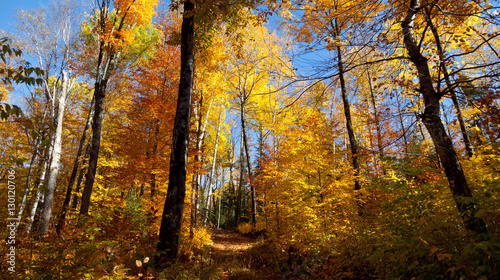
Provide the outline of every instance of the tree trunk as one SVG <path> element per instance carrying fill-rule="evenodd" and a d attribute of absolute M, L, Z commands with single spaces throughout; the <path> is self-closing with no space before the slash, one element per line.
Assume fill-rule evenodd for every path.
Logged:
<path fill-rule="evenodd" d="M 83 182 L 84 177 L 86 174 L 86 168 L 82 167 L 80 170 L 76 184 L 76 188 L 73 197 L 73 202 L 71 208 L 77 211 L 81 201 L 81 197 L 79 200 L 78 195 L 81 190 L 81 186 Z M 91 134 L 85 150 L 85 154 L 81 166 L 85 166 L 87 159 L 90 155 L 91 145 L 92 140 L 92 136 Z"/>
<path fill-rule="evenodd" d="M 190 229 L 190 238 L 192 239 L 194 236 L 194 231 L 196 223 L 197 217 L 197 213 L 196 209 L 197 207 L 197 195 L 199 187 L 198 183 L 200 156 L 200 152 L 201 148 L 200 141 L 201 116 L 201 105 L 203 101 L 203 94 L 201 94 L 199 103 L 195 101 L 193 107 L 194 114 L 196 119 L 196 149 L 194 159 L 194 172 L 192 181 L 193 181 L 192 191 L 191 198 L 191 202 L 192 208 L 191 206 Z"/>
<path fill-rule="evenodd" d="M 91 150 L 90 151 L 88 170 L 86 174 L 84 189 L 83 188 L 80 212 L 81 215 L 88 215 L 90 205 L 92 190 L 96 173 L 100 147 L 104 105 L 107 83 L 120 55 L 114 48 L 106 50 L 104 41 L 99 41 L 99 50 L 97 62 L 96 73 L 94 88 L 94 114 L 92 122 Z M 106 16 L 108 12 L 107 8 L 108 2 L 103 1 L 101 9 L 99 30 L 104 31 L 106 27 L 107 20 Z M 117 30 L 121 30 L 123 26 L 123 17 Z"/>
<path fill-rule="evenodd" d="M 145 184 L 146 183 L 142 182 L 139 190 L 139 199 L 140 197 L 141 199 L 144 194 Z M 144 177 L 143 179 L 145 179 Z"/>
<path fill-rule="evenodd" d="M 228 208 L 227 213 L 226 224 L 231 224 L 231 214 L 233 210 L 234 198 L 235 191 L 234 187 L 233 176 L 233 169 L 234 149 L 234 144 L 232 144 L 231 149 L 231 157 L 230 155 L 231 161 L 229 167 L 229 183 Z"/>
<path fill-rule="evenodd" d="M 245 108 L 246 102 L 246 97 L 243 93 L 240 108 L 241 123 L 242 135 L 243 144 L 245 151 L 247 166 L 247 170 L 249 178 L 250 189 L 251 193 L 251 222 L 254 226 L 256 223 L 256 205 L 255 188 L 253 182 L 253 176 L 252 172 L 249 152 L 247 135 L 246 134 L 246 124 L 245 126 L 246 120 Z"/>
<path fill-rule="evenodd" d="M 398 113 L 398 119 L 401 127 L 402 135 L 404 143 L 404 148 L 405 156 L 408 155 L 409 151 L 408 146 L 409 146 L 407 138 L 406 128 L 405 128 L 403 119 L 403 115 L 401 111 L 401 103 L 399 97 L 399 95 L 396 91 L 396 98 Z"/>
<path fill-rule="evenodd" d="M 219 186 L 219 198 L 218 196 L 219 201 L 218 212 L 217 225 L 217 229 L 221 228 L 220 227 L 221 213 L 221 206 L 223 193 L 225 178 L 224 167 L 221 166 L 221 178 Z"/>
<path fill-rule="evenodd" d="M 219 114 L 217 127 L 216 132 L 216 137 L 214 145 L 213 158 L 212 163 L 211 174 L 209 178 L 208 189 L 208 194 L 206 200 L 206 206 L 204 216 L 203 227 L 206 229 L 209 216 L 210 203 L 210 199 L 212 194 L 212 185 L 213 177 L 215 173 L 215 169 L 217 156 L 218 142 L 219 138 L 221 121 L 222 115 L 222 107 L 223 109 L 222 100 Z"/>
<path fill-rule="evenodd" d="M 369 69 L 365 69 L 370 90 L 370 98 L 371 102 L 374 112 L 374 118 L 376 127 L 377 135 L 377 144 L 382 170 L 383 175 L 386 175 L 386 171 L 383 163 L 381 162 L 385 156 L 384 151 L 384 149 L 382 141 L 382 134 L 380 120 L 379 113 L 377 107 L 375 96 L 373 89 L 370 72 L 369 73 Z"/>
<path fill-rule="evenodd" d="M 429 69 L 427 60 L 422 54 L 413 33 L 413 27 L 416 15 L 421 8 L 419 0 L 411 0 L 407 14 L 402 23 L 402 28 L 404 39 L 404 44 L 408 52 L 410 59 L 417 69 L 419 77 L 420 91 L 423 97 L 425 106 L 424 112 L 421 117 L 433 141 L 436 151 L 440 158 L 458 209 L 464 221 L 466 229 L 474 233 L 483 233 L 487 232 L 486 225 L 482 219 L 475 217 L 476 211 L 476 205 L 470 201 L 472 194 L 459 161 L 451 140 L 447 134 L 440 117 L 440 100 L 443 94 L 438 94 L 434 89 Z"/>
<path fill-rule="evenodd" d="M 30 222 L 28 225 L 26 232 L 29 234 L 33 226 L 33 225 L 38 224 L 38 226 L 39 226 L 40 221 L 39 221 L 44 203 L 45 201 L 45 194 L 43 191 L 39 190 L 37 192 L 36 198 L 33 204 L 30 214 Z M 38 228 L 35 232 L 40 228 L 38 227 Z"/>
<path fill-rule="evenodd" d="M 239 156 L 240 163 L 240 175 L 237 194 L 236 216 L 236 218 L 235 216 L 236 226 L 239 225 L 242 212 L 241 210 L 242 208 L 242 194 L 243 184 L 244 174 L 244 170 L 243 149 L 244 151 L 243 144 L 243 133 L 241 133 L 240 146 L 240 158 Z"/>
<path fill-rule="evenodd" d="M 259 146 L 258 151 L 259 149 L 257 167 L 258 173 L 261 173 L 263 168 L 262 169 L 262 164 L 261 164 L 264 159 L 264 142 L 265 142 L 262 125 L 261 123 L 259 126 Z M 261 188 L 261 192 L 263 193 L 263 204 L 262 209 L 264 209 L 264 211 L 265 229 L 267 230 L 268 223 L 267 204 L 267 197 L 266 188 Z"/>
<path fill-rule="evenodd" d="M 56 129 L 52 145 L 53 146 L 52 153 L 52 158 L 50 163 L 49 174 L 46 193 L 44 206 L 42 216 L 40 231 L 40 236 L 46 236 L 48 233 L 50 221 L 52 214 L 52 210 L 55 188 L 56 190 L 56 183 L 59 167 L 62 144 L 62 130 L 64 113 L 67 97 L 71 87 L 66 71 L 62 71 L 62 89 L 58 99 L 57 118 L 54 120 Z"/>
<path fill-rule="evenodd" d="M 41 200 L 43 195 L 43 191 L 42 191 L 44 183 L 46 179 L 46 172 L 48 168 L 49 162 L 49 155 L 51 152 L 51 150 L 49 146 L 49 150 L 46 156 L 46 157 L 40 178 L 40 180 L 37 187 L 35 198 L 33 202 L 32 208 L 30 212 L 29 220 L 27 225 L 26 232 L 28 234 L 30 233 L 34 220 L 36 213 L 36 211 Z"/>
<path fill-rule="evenodd" d="M 154 165 L 157 157 L 158 144 L 159 140 L 160 124 L 160 120 L 156 118 L 155 119 L 155 141 L 154 139 L 152 154 L 153 163 Z M 153 168 L 150 172 L 150 179 L 151 195 L 151 199 L 155 198 L 156 190 L 156 174 Z"/>
<path fill-rule="evenodd" d="M 195 114 L 197 118 L 196 139 L 196 151 L 194 159 L 195 161 L 194 165 L 196 169 L 193 182 L 194 182 L 192 197 L 191 221 L 190 236 L 193 237 L 194 235 L 194 229 L 198 229 L 199 202 L 199 194 L 201 183 L 200 167 L 201 163 L 202 146 L 204 141 L 206 126 L 208 122 L 208 117 L 211 109 L 212 101 L 209 105 L 204 119 L 202 114 L 203 102 L 203 93 L 201 93 L 199 104 L 194 108 Z"/>
<path fill-rule="evenodd" d="M 206 185 L 205 206 L 205 207 L 203 215 L 203 227 L 206 228 L 208 222 L 211 205 L 212 191 L 213 190 L 212 183 L 213 177 L 217 175 L 213 174 L 216 172 L 215 171 L 213 168 L 209 175 L 208 183 Z"/>
<path fill-rule="evenodd" d="M 180 235 L 184 204 L 187 161 L 190 123 L 191 105 L 191 100 L 193 84 L 194 68 L 194 17 L 192 14 L 195 5 L 189 0 L 184 3 L 184 10 L 181 34 L 181 64 L 179 90 L 173 136 L 170 165 L 169 182 L 162 218 L 157 249 L 159 253 L 159 262 L 163 262 L 162 258 L 167 257 L 167 259 L 172 260 L 176 258 L 178 251 Z"/>
<path fill-rule="evenodd" d="M 275 133 L 273 133 L 272 148 L 273 156 L 273 160 L 279 171 L 280 165 L 280 161 L 277 161 L 278 142 L 278 138 Z M 278 231 L 279 233 L 281 228 L 280 224 L 279 201 L 279 200 L 275 200 L 276 218 L 276 227 Z M 277 102 L 274 103 L 274 108 L 272 107 L 271 96 L 270 98 L 270 102 L 272 114 L 272 120 L 273 126 L 276 122 Z M 276 180 L 273 180 L 273 188 L 278 188 Z M 267 230 L 267 226 L 266 224 L 266 228 Z"/>
<path fill-rule="evenodd" d="M 221 180 L 222 182 L 220 186 L 219 197 L 218 217 L 217 222 L 217 229 L 221 228 L 220 227 L 221 212 L 221 208 L 222 194 L 224 182 L 224 170 L 222 167 L 221 176 Z"/>
<path fill-rule="evenodd" d="M 40 202 L 44 200 L 44 186 L 47 179 L 48 175 L 47 171 L 50 163 L 53 146 L 51 145 L 50 144 L 45 155 L 45 158 L 42 171 L 40 175 L 40 178 L 37 187 L 37 189 L 34 202 L 32 208 L 30 212 L 30 216 L 26 231 L 28 233 L 30 233 L 30 231 L 34 222 L 35 214 L 36 216 L 37 209 L 39 209 Z"/>
<path fill-rule="evenodd" d="M 348 100 L 344 76 L 345 73 L 344 70 L 342 58 L 342 53 L 340 48 L 337 44 L 337 55 L 340 85 L 341 87 L 341 92 L 346 120 L 346 126 L 348 133 L 349 140 L 352 157 L 352 163 L 354 171 L 355 180 L 354 185 L 354 190 L 360 190 L 361 186 L 359 180 L 360 169 L 359 165 L 358 152 L 358 145 L 355 137 L 354 130 L 352 125 L 352 121 L 350 109 L 350 105 Z M 338 25 L 335 19 L 335 26 L 336 32 L 335 37 L 337 37 L 340 32 Z"/>
<path fill-rule="evenodd" d="M 27 203 L 27 199 L 29 195 L 31 192 L 31 182 L 30 184 L 31 179 L 31 175 L 33 167 L 33 165 L 37 157 L 38 144 L 35 144 L 35 150 L 32 156 L 28 173 L 25 190 L 22 198 L 18 214 L 18 220 L 16 223 L 15 230 L 16 228 L 16 231 L 19 226 L 22 219 L 22 216 Z"/>
<path fill-rule="evenodd" d="M 73 186 L 75 182 L 79 168 L 79 160 L 83 150 L 86 140 L 86 136 L 92 120 L 94 112 L 93 111 L 93 99 L 90 104 L 91 104 L 89 113 L 86 122 L 85 126 L 83 130 L 76 157 L 73 166 L 72 172 L 69 181 L 67 189 L 66 195 L 58 221 L 56 226 L 56 230 L 57 234 L 61 234 L 61 231 L 64 226 L 65 218 L 71 202 L 71 197 L 73 190 Z"/>
<path fill-rule="evenodd" d="M 94 114 L 92 122 L 92 137 L 88 170 L 86 175 L 84 188 L 82 193 L 82 197 L 80 211 L 80 215 L 88 215 L 92 191 L 96 173 L 100 147 L 104 105 L 105 95 L 105 91 L 107 86 L 108 78 L 104 76 L 103 80 L 98 78 L 95 84 L 94 95 Z"/>
<path fill-rule="evenodd" d="M 16 224 L 16 231 L 19 226 L 22 219 L 23 214 L 26 207 L 27 202 L 28 198 L 31 193 L 31 178 L 33 169 L 33 165 L 34 165 L 38 156 L 39 147 L 42 139 L 42 127 L 40 127 L 34 144 L 34 149 L 30 164 L 26 181 L 26 185 L 22 200 L 20 206 L 18 214 L 18 221 Z M 41 122 L 43 124 L 45 120 L 47 113 L 47 111 L 45 111 Z"/>
<path fill-rule="evenodd" d="M 428 9 L 426 19 L 433 34 L 435 40 L 438 53 L 440 60 L 440 66 L 443 72 L 446 84 L 455 108 L 457 117 L 461 131 L 466 152 L 468 157 L 472 157 L 474 155 L 474 151 L 471 143 L 469 135 L 466 128 L 465 123 L 459 103 L 453 85 L 452 85 L 448 70 L 446 66 L 445 60 L 444 53 L 438 32 L 431 20 L 430 16 L 430 9 Z"/>

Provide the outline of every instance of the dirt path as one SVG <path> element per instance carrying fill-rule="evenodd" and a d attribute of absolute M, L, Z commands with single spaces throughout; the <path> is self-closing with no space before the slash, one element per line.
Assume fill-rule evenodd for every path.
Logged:
<path fill-rule="evenodd" d="M 256 267 L 252 267 L 252 259 L 249 253 L 249 248 L 257 243 L 256 239 L 244 236 L 236 232 L 228 230 L 217 230 L 212 233 L 213 244 L 212 251 L 212 257 L 215 263 L 222 272 L 221 279 L 247 280 L 276 279 L 275 277 L 263 268 Z"/>

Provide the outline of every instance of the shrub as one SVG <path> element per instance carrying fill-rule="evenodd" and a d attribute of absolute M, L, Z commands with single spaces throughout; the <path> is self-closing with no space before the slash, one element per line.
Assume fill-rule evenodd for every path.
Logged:
<path fill-rule="evenodd" d="M 247 223 L 242 223 L 237 226 L 237 231 L 243 234 L 248 234 L 252 232 L 253 232 L 254 228 L 251 224 Z"/>

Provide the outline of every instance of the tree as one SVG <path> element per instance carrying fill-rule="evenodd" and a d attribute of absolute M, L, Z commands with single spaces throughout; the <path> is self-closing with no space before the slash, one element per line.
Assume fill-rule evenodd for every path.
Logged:
<path fill-rule="evenodd" d="M 32 67 L 28 62 L 23 65 L 19 65 L 15 70 L 8 63 L 9 57 L 17 58 L 22 56 L 22 52 L 21 49 L 11 46 L 11 41 L 9 37 L 2 37 L 0 40 L 0 71 L 2 86 L 0 93 L 0 101 L 3 101 L 0 105 L 0 119 L 6 120 L 11 115 L 15 115 L 19 116 L 22 115 L 22 110 L 16 105 L 7 104 L 3 102 L 6 97 L 6 92 L 11 89 L 12 82 L 21 84 L 34 85 L 36 84 L 41 85 L 43 81 L 41 78 L 33 77 L 31 75 L 41 76 L 44 74 L 43 70 L 37 67 Z"/>
<path fill-rule="evenodd" d="M 360 190 L 361 186 L 358 178 L 359 178 L 360 167 L 359 164 L 358 144 L 355 136 L 353 127 L 349 100 L 348 100 L 345 82 L 344 76 L 345 72 L 340 44 L 336 46 L 337 56 L 337 61 L 339 74 L 339 78 L 342 98 L 344 107 L 344 111 L 350 146 L 351 151 L 352 163 L 353 168 L 355 176 L 354 187 L 355 190 Z M 339 34 L 340 32 L 337 21 L 335 19 L 335 29 L 334 34 Z M 334 35 L 334 39 L 338 40 L 337 35 Z"/>
<path fill-rule="evenodd" d="M 103 108 L 106 95 L 106 90 L 110 77 L 120 61 L 127 53 L 126 48 L 134 41 L 135 37 L 133 25 L 144 25 L 149 23 L 154 13 L 153 7 L 157 4 L 157 0 L 139 0 L 135 1 L 117 0 L 113 2 L 114 12 L 110 12 L 111 4 L 111 0 L 102 0 L 101 3 L 97 0 L 95 6 L 93 24 L 95 24 L 93 31 L 95 36 L 94 40 L 97 45 L 98 52 L 95 64 L 94 109 L 94 114 L 92 120 L 92 138 L 88 170 L 82 195 L 82 201 L 80 210 L 80 214 L 87 215 L 89 210 L 93 184 L 94 184 L 101 140 L 101 135 L 103 115 Z"/>
<path fill-rule="evenodd" d="M 208 188 L 208 194 L 206 198 L 205 211 L 204 216 L 203 225 L 206 229 L 209 217 L 210 205 L 213 187 L 212 186 L 212 182 L 215 176 L 216 168 L 217 156 L 218 144 L 219 142 L 220 128 L 222 120 L 223 106 L 224 101 L 222 99 L 221 102 L 219 110 L 219 115 L 217 123 L 217 128 L 215 138 L 214 149 L 213 153 L 212 164 L 207 186 Z"/>
<path fill-rule="evenodd" d="M 346 75 L 355 66 L 356 53 L 364 50 L 369 44 L 367 39 L 357 39 L 358 34 L 373 34 L 376 25 L 365 26 L 364 22 L 374 22 L 380 5 L 372 5 L 364 1 L 340 1 L 309 1 L 290 4 L 283 13 L 283 17 L 290 22 L 295 22 L 289 24 L 297 41 L 312 44 L 307 48 L 313 51 L 317 48 L 322 48 L 335 53 L 336 62 L 326 62 L 324 67 L 319 67 L 321 74 L 317 75 L 317 79 L 321 80 L 338 77 L 343 104 L 345 121 L 351 152 L 351 161 L 354 173 L 357 178 L 354 182 L 354 190 L 361 190 L 360 178 L 359 146 L 352 123 L 351 106 L 348 96 L 346 80 Z M 300 8 L 306 12 L 299 13 L 294 21 L 292 12 Z M 345 51 L 354 48 L 356 45 L 356 51 L 350 52 Z M 336 73 L 331 74 L 334 70 Z"/>
<path fill-rule="evenodd" d="M 186 172 L 190 123 L 191 107 L 191 98 L 193 85 L 194 69 L 194 3 L 188 0 L 184 4 L 184 10 L 181 31 L 181 58 L 180 62 L 181 66 L 180 73 L 179 91 L 174 126 L 170 164 L 169 181 L 165 203 L 163 211 L 159 236 L 159 241 L 157 249 L 163 258 L 165 256 L 172 261 L 177 255 L 179 243 L 179 238 L 183 212 L 185 194 Z"/>
<path fill-rule="evenodd" d="M 71 45 L 77 33 L 75 27 L 78 21 L 73 2 L 52 2 L 49 13 L 47 13 L 42 9 L 29 12 L 20 12 L 18 16 L 18 27 L 20 31 L 22 43 L 26 45 L 27 53 L 36 60 L 40 68 L 44 69 L 43 86 L 45 99 L 49 112 L 49 117 L 53 129 L 49 137 L 52 152 L 46 155 L 50 160 L 46 174 L 47 182 L 45 193 L 40 230 L 39 234 L 43 236 L 48 234 L 50 220 L 52 216 L 52 208 L 57 177 L 60 163 L 63 120 L 66 103 L 75 82 L 68 74 L 68 65 L 71 54 Z M 46 36 L 50 33 L 57 34 L 54 36 Z"/>
<path fill-rule="evenodd" d="M 74 162 L 73 167 L 68 184 L 65 198 L 58 220 L 56 227 L 56 232 L 61 235 L 61 231 L 64 226 L 66 215 L 71 203 L 71 198 L 73 190 L 73 186 L 76 180 L 79 169 L 80 158 L 82 154 L 84 146 L 86 142 L 86 136 L 91 123 L 90 123 L 94 113 L 93 100 L 91 100 L 90 108 L 85 126 L 83 130 L 76 157 Z"/>
<path fill-rule="evenodd" d="M 232 52 L 236 58 L 233 63 L 229 64 L 227 73 L 229 86 L 228 90 L 235 105 L 233 109 L 239 116 L 239 122 L 241 129 L 241 146 L 243 150 L 241 168 L 241 173 L 245 164 L 250 189 L 251 202 L 250 206 L 251 222 L 256 225 L 257 219 L 257 194 L 254 182 L 254 171 L 252 166 L 250 148 L 250 139 L 249 134 L 263 126 L 272 131 L 273 113 L 272 103 L 273 95 L 280 93 L 283 89 L 279 81 L 290 80 L 293 73 L 289 64 L 289 59 L 286 54 L 288 41 L 286 36 L 280 37 L 276 33 L 269 31 L 265 26 L 251 25 L 236 31 L 240 39 L 231 45 Z M 240 187 L 243 182 L 242 174 L 240 174 Z"/>
<path fill-rule="evenodd" d="M 178 252 L 180 230 L 182 221 L 186 184 L 186 175 L 191 109 L 191 98 L 193 86 L 194 68 L 194 53 L 195 39 L 194 35 L 195 29 L 194 25 L 196 17 L 200 33 L 198 39 L 202 47 L 205 39 L 209 42 L 210 37 L 208 32 L 221 21 L 229 19 L 234 23 L 238 21 L 242 6 L 252 6 L 255 1 L 245 1 L 229 3 L 219 3 L 215 6 L 210 2 L 199 3 L 190 0 L 174 3 L 174 7 L 183 4 L 183 17 L 181 31 L 181 64 L 179 90 L 174 128 L 170 165 L 169 182 L 162 218 L 157 249 L 160 253 L 159 262 L 163 261 L 165 257 L 172 261 Z"/>
<path fill-rule="evenodd" d="M 57 175 L 59 170 L 59 163 L 61 154 L 62 138 L 62 126 L 65 106 L 69 91 L 73 86 L 68 79 L 66 71 L 63 71 L 61 81 L 62 87 L 57 109 L 58 113 L 56 121 L 56 128 L 53 143 L 53 152 L 49 169 L 49 174 L 47 184 L 47 192 L 45 198 L 44 207 L 40 232 L 41 235 L 47 235 L 51 217 L 52 217 L 52 206 L 54 198 L 54 191 L 55 193 Z"/>
<path fill-rule="evenodd" d="M 130 75 L 121 81 L 120 93 L 129 96 L 130 101 L 121 106 L 117 106 L 117 120 L 109 120 L 116 123 L 113 127 L 119 128 L 109 136 L 109 141 L 116 143 L 115 154 L 126 163 L 113 168 L 117 174 L 116 179 L 126 185 L 141 183 L 140 195 L 144 194 L 145 190 L 149 186 L 150 201 L 156 202 L 156 195 L 164 192 L 159 188 L 166 182 L 168 174 L 171 143 L 171 135 L 175 111 L 175 98 L 178 85 L 179 61 L 179 47 L 171 44 L 172 36 L 179 28 L 178 17 L 172 13 L 168 14 L 160 14 L 155 25 L 160 34 L 160 39 L 154 44 L 146 57 L 131 67 Z M 118 116 L 122 115 L 125 119 Z"/>
<path fill-rule="evenodd" d="M 10 57 L 19 58 L 22 56 L 22 51 L 18 48 L 11 46 L 11 40 L 7 37 L 2 37 L 0 40 L 0 71 L 2 87 L 0 89 L 0 120 L 7 120 L 11 116 L 22 116 L 23 114 L 22 110 L 16 105 L 7 104 L 3 102 L 6 97 L 8 91 L 12 90 L 12 82 L 29 85 L 35 85 L 42 86 L 43 80 L 39 77 L 44 75 L 44 71 L 37 67 L 32 67 L 28 62 L 23 65 L 18 65 L 17 69 L 13 69 L 9 64 L 8 61 Z M 36 161 L 39 155 L 40 144 L 42 140 L 42 127 L 40 126 L 33 142 L 33 153 L 29 165 L 29 169 L 26 181 L 26 185 L 17 216 L 18 220 L 16 224 L 16 230 L 18 228 L 28 201 L 28 197 L 31 191 L 31 178 L 33 169 Z M 45 122 L 46 112 L 42 118 L 41 123 Z M 35 73 L 35 77 L 31 76 Z"/>
<path fill-rule="evenodd" d="M 421 116 L 422 120 L 434 143 L 435 148 L 441 161 L 458 209 L 461 214 L 467 229 L 475 233 L 485 233 L 487 230 L 484 221 L 476 216 L 477 209 L 475 204 L 470 199 L 472 195 L 452 142 L 447 133 L 442 123 L 440 115 L 440 100 L 443 96 L 443 93 L 436 92 L 430 72 L 427 58 L 422 53 L 415 35 L 414 27 L 416 22 L 417 15 L 423 11 L 423 7 L 419 0 L 412 0 L 401 24 L 404 46 L 408 52 L 409 58 L 416 68 L 419 75 L 420 92 L 424 100 L 425 107 L 424 112 Z"/>

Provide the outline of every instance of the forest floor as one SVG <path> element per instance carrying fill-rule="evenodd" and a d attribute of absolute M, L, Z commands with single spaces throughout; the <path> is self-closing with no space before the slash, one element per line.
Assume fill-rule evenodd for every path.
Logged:
<path fill-rule="evenodd" d="M 254 267 L 252 264 L 252 256 L 250 253 L 250 248 L 259 242 L 256 238 L 245 236 L 237 232 L 230 230 L 214 230 L 212 233 L 212 237 L 213 243 L 211 255 L 215 265 L 222 272 L 221 279 L 247 280 L 266 279 L 281 279 L 271 271 L 263 267 Z"/>

